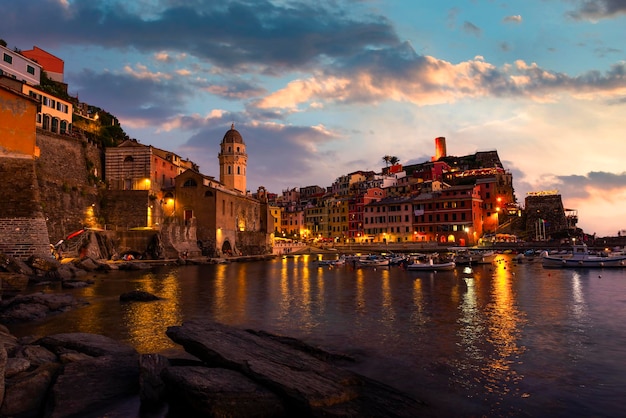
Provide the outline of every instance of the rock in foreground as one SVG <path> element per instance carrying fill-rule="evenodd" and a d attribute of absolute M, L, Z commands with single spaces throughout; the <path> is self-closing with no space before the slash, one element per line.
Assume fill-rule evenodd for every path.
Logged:
<path fill-rule="evenodd" d="M 333 365 L 271 338 L 221 324 L 202 321 L 191 321 L 178 326 L 168 328 L 167 334 L 173 341 L 182 345 L 186 351 L 200 359 L 209 366 L 229 369 L 240 373 L 252 381 L 265 387 L 281 396 L 285 404 L 290 408 L 287 415 L 308 416 L 335 416 L 350 417 L 373 416 L 400 417 L 413 417 L 421 415 L 425 408 L 424 404 L 388 386 Z"/>

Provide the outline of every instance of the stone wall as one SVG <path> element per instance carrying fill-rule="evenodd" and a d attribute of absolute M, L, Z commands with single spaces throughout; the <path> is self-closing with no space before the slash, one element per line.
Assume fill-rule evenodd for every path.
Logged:
<path fill-rule="evenodd" d="M 108 190 L 103 196 L 101 204 L 101 212 L 103 217 L 107 223 L 107 229 L 124 230 L 131 228 L 144 227 L 148 226 L 148 221 L 147 216 L 150 203 L 149 190 Z"/>
<path fill-rule="evenodd" d="M 40 191 L 41 203 L 47 222 L 49 235 L 52 242 L 56 242 L 77 230 L 87 227 L 95 227 L 100 225 L 100 195 L 104 187 L 100 180 L 102 176 L 102 151 L 97 146 L 83 139 L 37 130 L 37 144 L 41 151 L 40 157 L 36 161 L 36 169 Z"/>
<path fill-rule="evenodd" d="M 0 195 L 3 201 L 0 207 L 0 252 L 10 255 L 19 259 L 25 259 L 33 255 L 42 256 L 50 254 L 49 240 L 45 217 L 41 207 L 34 162 L 31 157 L 21 158 L 1 157 L 0 162 Z"/>

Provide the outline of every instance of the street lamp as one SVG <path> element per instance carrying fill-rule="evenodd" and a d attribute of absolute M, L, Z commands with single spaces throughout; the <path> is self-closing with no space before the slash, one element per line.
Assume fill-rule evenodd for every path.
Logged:
<path fill-rule="evenodd" d="M 469 234 L 469 227 L 465 227 L 464 230 L 466 234 L 467 240 L 467 245 L 471 244 L 470 243 Z"/>

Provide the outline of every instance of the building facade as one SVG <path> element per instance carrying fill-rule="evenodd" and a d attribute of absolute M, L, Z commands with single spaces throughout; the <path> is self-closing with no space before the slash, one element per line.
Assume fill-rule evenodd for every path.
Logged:
<path fill-rule="evenodd" d="M 42 66 L 30 59 L 19 53 L 0 45 L 0 75 L 5 75 L 12 78 L 30 85 L 40 85 Z"/>

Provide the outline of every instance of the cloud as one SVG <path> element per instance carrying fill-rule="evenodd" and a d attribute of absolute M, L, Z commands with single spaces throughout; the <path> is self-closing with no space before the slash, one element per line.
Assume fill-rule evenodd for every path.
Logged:
<path fill-rule="evenodd" d="M 463 25 L 463 30 L 464 32 L 474 36 L 479 37 L 482 35 L 482 30 L 477 26 L 470 22 L 466 21 L 465 21 Z"/>
<path fill-rule="evenodd" d="M 521 23 L 522 21 L 522 16 L 520 15 L 509 15 L 511 16 L 506 16 L 503 18 L 503 22 L 506 23 Z"/>
<path fill-rule="evenodd" d="M 615 17 L 621 14 L 626 14 L 626 1 L 622 0 L 578 0 L 579 8 L 576 10 L 568 14 L 575 19 L 584 19 L 595 20 Z"/>
<path fill-rule="evenodd" d="M 480 57 L 456 64 L 428 56 L 419 56 L 407 42 L 395 48 L 364 52 L 348 61 L 337 71 L 316 74 L 306 79 L 299 79 L 257 101 L 256 105 L 260 108 L 280 107 L 293 110 L 301 105 L 314 102 L 356 103 L 371 104 L 386 101 L 409 102 L 420 106 L 448 103 L 470 98 L 491 97 L 522 97 L 539 102 L 553 101 L 557 95 L 569 95 L 580 98 L 603 97 L 607 99 L 623 96 L 626 92 L 626 63 L 615 64 L 606 72 L 591 71 L 575 77 L 546 70 L 533 63 L 529 64 L 521 60 L 497 68 Z"/>
<path fill-rule="evenodd" d="M 585 175 L 567 175 L 555 176 L 550 183 L 549 188 L 555 188 L 570 198 L 583 200 L 591 197 L 600 191 L 603 199 L 614 202 L 614 197 L 622 195 L 626 192 L 626 172 L 620 173 L 613 173 L 607 172 L 596 171 L 590 172 Z"/>
<path fill-rule="evenodd" d="M 150 3 L 149 10 L 142 10 L 148 3 L 131 4 L 120 0 L 112 0 L 105 3 L 88 0 L 73 0 L 68 8 L 56 3 L 44 0 L 31 0 L 24 5 L 6 0 L 2 0 L 3 36 L 10 39 L 14 37 L 26 43 L 35 43 L 45 38 L 48 44 L 64 43 L 72 45 L 99 46 L 104 49 L 135 50 L 144 53 L 157 54 L 156 58 L 162 61 L 170 59 L 168 50 L 180 51 L 216 66 L 236 72 L 249 71 L 251 67 L 268 74 L 299 68 L 306 68 L 328 58 L 349 56 L 365 48 L 397 44 L 398 39 L 391 24 L 385 17 L 369 14 L 352 16 L 352 11 L 337 6 L 331 7 L 321 2 L 305 2 L 287 3 L 264 0 L 253 1 L 235 0 L 220 2 L 209 0 L 198 0 L 184 5 L 168 2 Z M 29 29 L 26 34 L 20 16 L 28 15 Z"/>
<path fill-rule="evenodd" d="M 69 93 L 77 95 L 82 102 L 93 104 L 116 115 L 124 125 L 139 126 L 148 126 L 169 117 L 181 111 L 189 98 L 193 96 L 194 92 L 177 78 L 160 76 L 151 73 L 141 66 L 134 69 L 130 68 L 124 73 L 105 72 L 97 73 L 91 70 L 85 70 L 72 76 L 72 82 Z M 111 109 L 116 109 L 113 113 Z"/>

